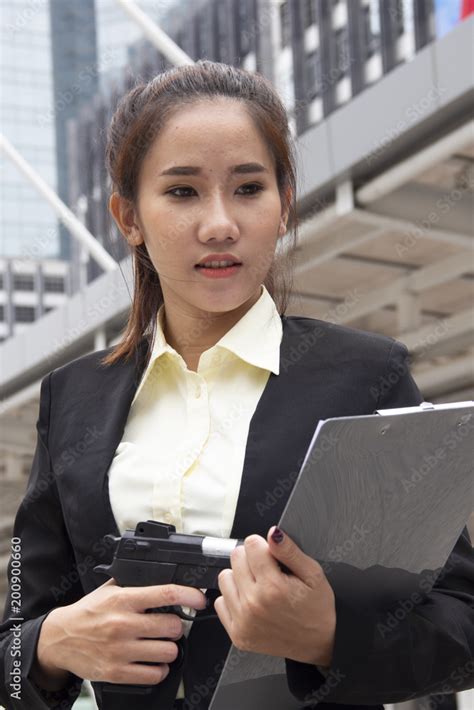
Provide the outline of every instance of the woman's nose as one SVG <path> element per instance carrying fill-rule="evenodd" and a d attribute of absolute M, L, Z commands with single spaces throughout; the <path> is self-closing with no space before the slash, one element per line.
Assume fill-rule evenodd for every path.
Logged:
<path fill-rule="evenodd" d="M 227 239 L 229 236 L 237 238 L 238 234 L 238 228 L 233 214 L 229 206 L 225 202 L 222 196 L 217 195 L 208 202 L 204 209 L 204 213 L 201 225 L 201 236 L 205 239 L 212 237 L 219 239 Z"/>

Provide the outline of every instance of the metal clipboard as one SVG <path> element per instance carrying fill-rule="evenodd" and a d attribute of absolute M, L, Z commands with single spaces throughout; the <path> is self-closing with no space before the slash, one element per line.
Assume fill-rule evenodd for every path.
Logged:
<path fill-rule="evenodd" d="M 304 551 L 320 563 L 331 582 L 331 571 L 335 569 L 351 569 L 370 577 L 370 590 L 390 586 L 395 594 L 405 592 L 423 580 L 425 590 L 431 589 L 454 546 L 474 507 L 474 474 L 472 460 L 474 421 L 474 401 L 435 404 L 423 401 L 419 406 L 377 410 L 371 415 L 334 418 L 319 421 L 294 486 L 278 524 Z M 289 693 L 284 658 L 241 651 L 232 644 L 208 710 L 297 710 L 302 704 Z M 404 583 L 397 589 L 398 579 Z"/>

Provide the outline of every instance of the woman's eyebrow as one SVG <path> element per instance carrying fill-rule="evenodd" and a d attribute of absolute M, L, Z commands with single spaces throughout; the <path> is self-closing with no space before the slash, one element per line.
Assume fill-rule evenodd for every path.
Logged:
<path fill-rule="evenodd" d="M 242 174 L 262 172 L 268 172 L 267 168 L 259 163 L 246 163 L 235 165 L 229 167 L 227 172 L 231 174 Z M 201 174 L 202 170 L 200 167 L 194 166 L 173 166 L 159 173 L 159 176 L 170 175 L 196 175 Z"/>

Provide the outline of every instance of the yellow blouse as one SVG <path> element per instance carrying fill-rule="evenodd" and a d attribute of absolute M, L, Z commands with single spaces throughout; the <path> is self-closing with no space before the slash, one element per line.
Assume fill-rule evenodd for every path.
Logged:
<path fill-rule="evenodd" d="M 109 492 L 113 514 L 121 532 L 142 520 L 151 519 L 175 525 L 177 532 L 228 537 L 232 528 L 239 491 L 250 422 L 271 372 L 279 375 L 280 345 L 283 333 L 281 319 L 275 304 L 263 283 L 260 298 L 234 326 L 213 346 L 201 354 L 197 372 L 189 370 L 183 358 L 166 342 L 163 331 L 163 304 L 157 313 L 157 329 L 150 360 L 133 399 L 121 442 L 117 448 L 109 470 Z M 183 627 L 187 636 L 193 622 L 184 620 Z M 184 689 L 182 681 L 176 698 L 184 698 Z"/>

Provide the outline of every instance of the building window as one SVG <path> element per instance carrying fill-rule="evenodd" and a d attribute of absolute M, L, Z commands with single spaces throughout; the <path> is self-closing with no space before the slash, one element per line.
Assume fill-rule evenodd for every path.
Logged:
<path fill-rule="evenodd" d="M 5 318 L 5 311 L 3 303 L 1 306 L 0 304 L 0 321 L 2 321 L 3 322 Z"/>
<path fill-rule="evenodd" d="M 396 0 L 395 5 L 395 13 L 391 12 L 392 19 L 394 22 L 397 36 L 403 35 L 404 31 L 405 19 L 404 14 L 405 16 L 404 0 Z"/>
<path fill-rule="evenodd" d="M 312 100 L 321 93 L 322 85 L 321 76 L 320 53 L 318 49 L 306 56 L 305 64 L 306 80 L 306 89 L 308 101 Z"/>
<path fill-rule="evenodd" d="M 0 274 L 0 290 L 3 290 L 4 288 L 4 275 L 2 274 Z"/>
<path fill-rule="evenodd" d="M 286 47 L 290 42 L 290 23 L 289 4 L 288 0 L 280 5 L 280 13 L 281 35 L 281 48 Z"/>
<path fill-rule="evenodd" d="M 14 313 L 14 317 L 16 322 L 20 323 L 21 322 L 35 322 L 35 308 L 28 306 L 15 306 Z"/>
<path fill-rule="evenodd" d="M 204 6 L 197 19 L 197 46 L 199 50 L 198 54 L 198 58 L 205 59 L 212 59 L 212 28 L 209 22 L 209 17 L 210 7 Z"/>
<path fill-rule="evenodd" d="M 230 56 L 230 39 L 227 32 L 228 10 L 226 6 L 219 3 L 215 5 L 215 23 L 217 27 L 217 60 L 226 63 L 232 63 Z"/>
<path fill-rule="evenodd" d="M 304 0 L 304 24 L 305 28 L 306 28 L 316 23 L 316 8 L 315 6 L 316 0 Z"/>
<path fill-rule="evenodd" d="M 380 47 L 380 18 L 379 9 L 377 4 L 377 0 L 370 0 L 369 4 L 364 9 L 363 33 L 364 37 L 364 42 L 366 49 L 366 59 L 368 59 L 375 53 L 379 51 Z"/>
<path fill-rule="evenodd" d="M 34 276 L 27 274 L 14 274 L 13 283 L 13 289 L 20 291 L 34 291 Z"/>
<path fill-rule="evenodd" d="M 64 278 L 59 276 L 44 276 L 44 292 L 57 292 L 64 293 Z"/>
<path fill-rule="evenodd" d="M 351 60 L 350 55 L 348 37 L 348 27 L 346 26 L 335 32 L 335 56 L 337 80 L 341 79 L 349 69 Z"/>
<path fill-rule="evenodd" d="M 252 33 L 256 30 L 250 26 L 249 0 L 240 0 L 237 4 L 239 35 L 239 40 L 240 62 L 243 58 L 250 50 L 251 46 L 250 38 Z"/>

